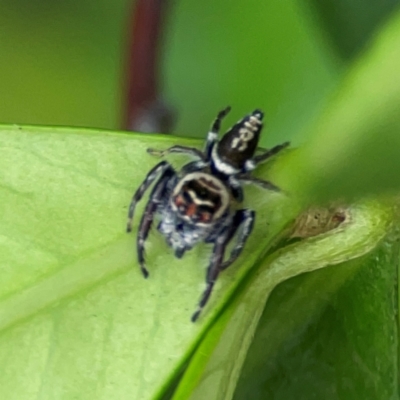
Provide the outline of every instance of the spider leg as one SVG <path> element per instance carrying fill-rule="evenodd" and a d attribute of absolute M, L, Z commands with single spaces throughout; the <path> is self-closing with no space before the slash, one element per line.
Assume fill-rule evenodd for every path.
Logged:
<path fill-rule="evenodd" d="M 199 171 L 204 169 L 204 168 L 209 164 L 201 160 L 197 160 L 199 161 L 193 161 L 183 166 L 181 172 L 182 175 L 185 175 L 189 173 Z"/>
<path fill-rule="evenodd" d="M 217 238 L 214 245 L 210 264 L 207 270 L 207 275 L 206 279 L 207 285 L 198 304 L 198 307 L 191 319 L 194 323 L 198 318 L 202 310 L 207 303 L 211 295 L 215 283 L 219 275 L 219 273 L 229 267 L 239 256 L 254 226 L 255 212 L 252 210 L 242 209 L 244 210 L 238 210 L 235 214 L 230 228 L 225 228 Z M 244 226 L 243 227 L 238 237 L 235 247 L 232 249 L 230 257 L 227 261 L 223 262 L 224 255 L 226 247 L 241 225 Z"/>
<path fill-rule="evenodd" d="M 146 269 L 144 257 L 144 245 L 147 238 L 153 222 L 154 216 L 160 204 L 162 203 L 169 180 L 176 174 L 173 168 L 170 165 L 164 172 L 154 187 L 151 193 L 144 212 L 141 219 L 138 231 L 137 240 L 137 251 L 138 261 L 142 272 L 145 278 L 147 278 L 149 274 L 147 269 Z"/>
<path fill-rule="evenodd" d="M 127 224 L 127 233 L 131 232 L 132 228 L 132 222 L 134 214 L 135 206 L 141 199 L 146 191 L 160 173 L 164 173 L 168 169 L 172 168 L 170 164 L 166 161 L 162 161 L 150 170 L 145 179 L 140 186 L 136 191 L 132 198 L 129 208 Z"/>
<path fill-rule="evenodd" d="M 243 202 L 243 191 L 242 187 L 240 183 L 235 177 L 236 176 L 230 176 L 228 181 L 230 190 L 231 190 L 232 195 L 235 200 L 240 203 Z"/>
<path fill-rule="evenodd" d="M 158 150 L 150 148 L 147 149 L 147 152 L 152 155 L 157 156 L 163 157 L 171 153 L 178 153 L 196 157 L 197 158 L 204 161 L 206 160 L 206 156 L 202 151 L 195 148 L 184 146 L 176 145 L 164 150 Z"/>
<path fill-rule="evenodd" d="M 207 274 L 206 281 L 207 285 L 202 295 L 198 305 L 197 309 L 191 317 L 191 321 L 194 322 L 197 320 L 202 310 L 207 303 L 209 299 L 213 289 L 215 283 L 221 270 L 220 266 L 223 260 L 225 250 L 227 242 L 227 236 L 225 231 L 225 234 L 219 236 L 216 240 L 213 249 L 211 260 L 207 270 Z"/>
<path fill-rule="evenodd" d="M 279 192 L 281 191 L 279 187 L 270 182 L 247 175 L 239 175 L 235 177 L 241 182 L 254 184 L 264 189 Z"/>
<path fill-rule="evenodd" d="M 217 140 L 220 129 L 222 119 L 230 112 L 231 108 L 232 107 L 228 106 L 217 114 L 217 116 L 212 125 L 210 130 L 207 135 L 207 139 L 204 152 L 208 160 L 210 159 L 212 147 Z"/>
<path fill-rule="evenodd" d="M 259 164 L 265 161 L 271 157 L 275 155 L 290 145 L 290 142 L 285 142 L 270 149 L 259 155 L 255 156 L 250 160 L 247 161 L 245 165 L 244 170 L 247 172 L 254 170 Z"/>
<path fill-rule="evenodd" d="M 254 226 L 255 216 L 255 211 L 246 209 L 242 209 L 237 211 L 234 216 L 231 230 L 230 230 L 227 242 L 229 242 L 238 230 L 240 226 L 242 226 L 235 245 L 231 252 L 229 259 L 222 263 L 219 270 L 225 270 L 238 258 L 241 253 L 246 242 L 252 231 Z"/>

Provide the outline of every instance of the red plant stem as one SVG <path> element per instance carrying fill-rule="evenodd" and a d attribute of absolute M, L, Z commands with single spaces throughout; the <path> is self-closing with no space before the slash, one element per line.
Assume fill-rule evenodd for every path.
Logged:
<path fill-rule="evenodd" d="M 160 82 L 162 39 L 169 2 L 168 0 L 136 0 L 131 15 L 131 30 L 128 37 L 130 41 L 126 76 L 125 97 L 123 125 L 124 129 L 148 132 L 170 132 L 173 118 L 171 112 L 163 102 L 160 95 Z"/>

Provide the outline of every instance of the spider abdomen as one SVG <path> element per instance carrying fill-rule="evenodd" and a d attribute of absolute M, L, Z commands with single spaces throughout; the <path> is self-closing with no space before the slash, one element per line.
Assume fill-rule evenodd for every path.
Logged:
<path fill-rule="evenodd" d="M 228 211 L 230 204 L 230 197 L 229 190 L 221 180 L 214 176 L 205 172 L 193 172 L 183 177 L 173 189 L 170 203 L 172 208 L 181 218 L 187 222 L 201 226 L 206 226 L 212 224 Z"/>
<path fill-rule="evenodd" d="M 181 178 L 173 189 L 168 204 L 164 206 L 161 215 L 161 221 L 158 227 L 159 232 L 165 236 L 168 245 L 174 249 L 176 257 L 181 258 L 184 252 L 190 249 L 200 241 L 205 241 L 220 224 L 230 219 L 230 195 L 228 189 L 222 181 L 215 177 L 205 172 L 195 172 L 186 175 Z"/>
<path fill-rule="evenodd" d="M 235 124 L 222 138 L 213 149 L 213 161 L 222 172 L 233 170 L 232 171 L 240 172 L 244 168 L 246 161 L 253 157 L 257 148 L 262 127 L 263 114 L 260 110 L 256 110 L 251 114 L 246 116 Z"/>

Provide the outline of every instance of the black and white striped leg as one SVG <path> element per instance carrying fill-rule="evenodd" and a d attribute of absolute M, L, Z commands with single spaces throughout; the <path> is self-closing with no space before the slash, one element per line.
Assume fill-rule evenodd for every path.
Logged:
<path fill-rule="evenodd" d="M 151 193 L 144 212 L 141 219 L 138 231 L 137 240 L 137 249 L 138 261 L 142 272 L 145 278 L 147 278 L 149 274 L 145 265 L 144 254 L 144 245 L 153 222 L 154 216 L 157 211 L 158 206 L 162 203 L 167 187 L 169 180 L 176 174 L 173 168 L 170 165 L 164 172 L 154 187 Z"/>
<path fill-rule="evenodd" d="M 250 183 L 258 186 L 264 189 L 279 192 L 281 191 L 280 188 L 268 181 L 267 181 L 253 177 L 249 175 L 239 175 L 241 176 L 237 176 L 238 181 L 241 182 L 246 183 Z"/>
<path fill-rule="evenodd" d="M 229 179 L 229 187 L 231 191 L 233 197 L 236 201 L 240 203 L 243 202 L 244 195 L 243 194 L 243 189 L 240 183 L 234 176 L 230 176 Z"/>
<path fill-rule="evenodd" d="M 290 145 L 290 142 L 286 142 L 284 143 L 276 146 L 268 150 L 267 150 L 262 154 L 255 156 L 251 159 L 247 161 L 244 168 L 246 172 L 249 172 L 255 169 L 257 166 L 286 148 Z"/>
<path fill-rule="evenodd" d="M 164 150 L 158 150 L 150 148 L 147 149 L 147 152 L 152 155 L 157 156 L 163 157 L 171 153 L 174 153 L 183 154 L 195 157 L 200 159 L 201 160 L 205 161 L 206 157 L 204 153 L 202 151 L 195 148 L 188 147 L 184 146 L 176 145 Z"/>
<path fill-rule="evenodd" d="M 189 173 L 198 171 L 203 169 L 209 164 L 201 160 L 198 161 L 193 161 L 183 166 L 181 171 L 182 175 L 188 174 Z"/>
<path fill-rule="evenodd" d="M 204 152 L 207 158 L 207 160 L 209 160 L 211 156 L 211 151 L 214 144 L 217 140 L 221 125 L 221 122 L 224 117 L 230 112 L 231 108 L 230 106 L 229 106 L 219 112 L 211 127 L 210 131 L 208 132 L 207 139 Z"/>
<path fill-rule="evenodd" d="M 255 211 L 246 209 L 242 209 L 237 211 L 234 216 L 231 231 L 229 232 L 228 243 L 240 228 L 236 243 L 234 247 L 231 252 L 229 259 L 222 263 L 220 267 L 221 270 L 225 270 L 233 263 L 234 263 L 241 253 L 246 242 L 252 231 L 254 226 L 255 216 Z"/>
<path fill-rule="evenodd" d="M 170 164 L 166 161 L 162 161 L 151 169 L 142 183 L 133 196 L 129 207 L 127 225 L 127 233 L 131 232 L 132 228 L 132 221 L 134 216 L 134 212 L 136 204 L 140 201 L 144 194 L 151 184 L 152 184 L 159 174 L 163 174 L 168 169 L 172 168 Z"/>
<path fill-rule="evenodd" d="M 191 321 L 194 322 L 197 320 L 202 310 L 207 303 L 210 297 L 215 283 L 221 270 L 220 266 L 223 260 L 225 250 L 228 239 L 225 231 L 225 234 L 219 236 L 216 240 L 214 245 L 212 254 L 211 261 L 207 270 L 206 282 L 207 284 L 206 288 L 203 293 L 199 302 L 197 309 L 191 317 Z"/>
<path fill-rule="evenodd" d="M 255 211 L 246 209 L 242 209 L 237 211 L 234 216 L 230 227 L 225 227 L 221 233 L 217 236 L 212 253 L 211 261 L 207 271 L 207 275 L 206 279 L 207 285 L 202 295 L 197 309 L 191 319 L 194 323 L 198 318 L 202 310 L 207 303 L 211 295 L 215 283 L 218 277 L 220 272 L 228 268 L 240 255 L 244 246 L 254 227 L 255 215 Z M 237 242 L 232 250 L 229 259 L 224 262 L 223 260 L 226 247 L 238 230 L 241 227 L 237 240 Z"/>

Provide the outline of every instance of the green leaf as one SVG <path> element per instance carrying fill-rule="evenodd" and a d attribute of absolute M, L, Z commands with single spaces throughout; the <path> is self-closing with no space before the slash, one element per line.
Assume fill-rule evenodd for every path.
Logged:
<path fill-rule="evenodd" d="M 333 265 L 337 265 L 349 260 L 357 258 L 373 250 L 386 234 L 393 218 L 390 208 L 383 205 L 369 202 L 351 207 L 349 220 L 330 232 L 285 247 L 269 256 L 260 267 L 252 271 L 251 275 L 242 289 L 228 305 L 222 317 L 218 319 L 206 336 L 193 358 L 173 400 L 190 399 L 195 400 L 204 398 L 220 400 L 232 398 L 241 368 L 251 343 L 264 306 L 272 290 L 282 281 L 296 275 Z"/>
<path fill-rule="evenodd" d="M 385 241 L 374 251 L 359 259 L 330 268 L 298 277 L 279 286 L 269 300 L 246 360 L 234 399 L 250 398 L 254 400 L 262 400 L 269 396 L 278 399 L 308 399 L 312 396 L 319 399 L 398 399 L 398 349 L 397 343 L 398 329 L 395 317 L 397 310 L 397 265 L 399 253 L 398 242 L 392 237 Z"/>
<path fill-rule="evenodd" d="M 147 248 L 147 260 L 150 272 L 149 280 L 144 279 L 137 266 L 134 236 L 125 234 L 127 208 L 134 190 L 157 160 L 146 153 L 148 147 L 164 148 L 177 142 L 175 137 L 107 133 L 98 131 L 21 127 L 4 127 L 0 133 L 0 202 L 2 206 L 0 234 L 0 363 L 5 371 L 0 377 L 3 398 L 45 398 L 123 399 L 127 398 L 150 399 L 159 396 L 180 370 L 235 287 L 254 263 L 262 248 L 259 243 L 265 240 L 264 226 L 269 225 L 269 235 L 274 236 L 281 230 L 294 206 L 283 195 L 274 193 L 267 194 L 257 189 L 251 190 L 254 205 L 258 210 L 258 227 L 246 248 L 242 263 L 223 274 L 207 307 L 198 323 L 191 323 L 190 319 L 202 291 L 209 250 L 208 246 L 198 246 L 180 261 L 176 260 L 160 235 L 151 235 Z M 193 145 L 198 141 L 180 140 L 180 144 Z M 136 221 L 143 209 L 142 204 L 137 211 Z"/>

